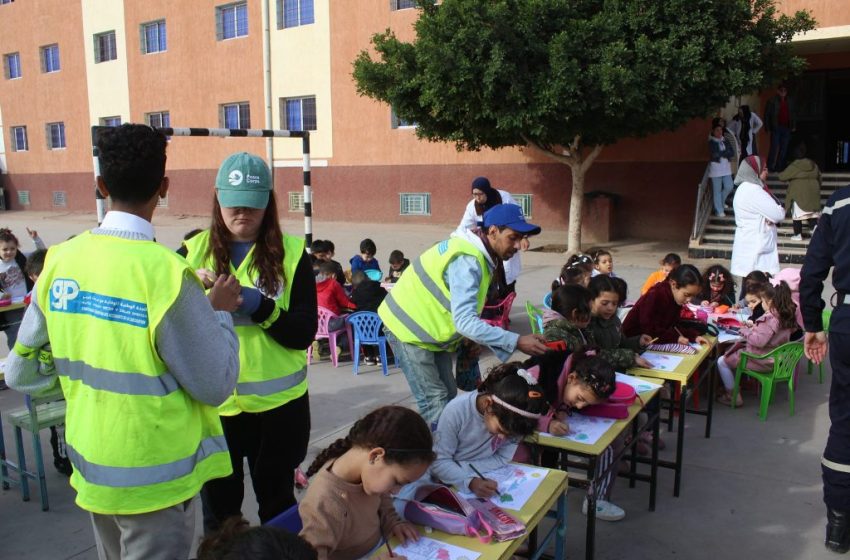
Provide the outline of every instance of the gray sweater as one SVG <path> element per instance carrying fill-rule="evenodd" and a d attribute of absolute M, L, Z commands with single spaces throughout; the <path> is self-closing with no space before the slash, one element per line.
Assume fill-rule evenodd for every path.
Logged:
<path fill-rule="evenodd" d="M 431 477 L 448 485 L 453 485 L 462 490 L 468 490 L 470 481 L 477 476 L 470 466 L 472 463 L 482 474 L 503 467 L 512 460 L 519 442 L 517 438 L 510 440 L 495 436 L 487 431 L 483 417 L 476 408 L 476 399 L 480 394 L 476 391 L 456 396 L 444 409 L 439 419 L 435 436 L 434 450 L 438 456 L 430 468 Z"/>
<path fill-rule="evenodd" d="M 156 347 L 160 357 L 183 389 L 196 400 L 211 406 L 219 406 L 234 392 L 239 372 L 239 345 L 230 314 L 213 310 L 202 288 L 188 277 L 184 277 L 179 295 L 159 323 L 155 337 Z M 6 361 L 5 372 L 6 383 L 12 388 L 21 392 L 39 395 L 58 391 L 58 376 L 56 370 L 40 371 L 37 358 L 27 359 L 12 351 Z M 34 288 L 32 299 L 21 324 L 17 341 L 24 346 L 39 349 L 49 344 L 46 320 L 36 296 L 38 290 Z M 97 235 L 111 235 L 128 239 L 145 239 L 140 235 L 131 231 L 96 228 L 91 233 Z"/>

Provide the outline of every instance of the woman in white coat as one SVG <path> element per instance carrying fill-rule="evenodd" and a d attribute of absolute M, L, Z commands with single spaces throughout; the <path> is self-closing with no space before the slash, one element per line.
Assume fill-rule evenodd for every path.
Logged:
<path fill-rule="evenodd" d="M 749 105 L 741 105 L 738 110 L 737 114 L 729 124 L 728 127 L 738 138 L 740 143 L 740 149 L 739 151 L 741 160 L 750 155 L 757 155 L 758 151 L 755 141 L 756 136 L 763 126 L 763 122 L 757 114 L 751 111 Z"/>
<path fill-rule="evenodd" d="M 749 156 L 741 162 L 734 182 L 738 187 L 735 193 L 733 204 L 736 226 L 732 252 L 731 271 L 733 275 L 743 277 L 755 270 L 776 274 L 780 271 L 777 243 L 777 225 L 785 216 L 785 208 L 767 189 L 764 182 L 767 176 L 767 168 L 759 156 Z"/>
<path fill-rule="evenodd" d="M 498 204 L 519 204 L 507 191 L 494 189 L 486 177 L 478 177 L 473 180 L 471 187 L 473 199 L 467 204 L 465 212 L 457 229 L 464 230 L 475 228 L 483 225 L 483 215 L 485 211 Z M 515 291 L 514 284 L 521 271 L 521 263 L 520 252 L 516 252 L 510 260 L 504 261 L 505 276 L 508 292 Z M 529 246 L 528 238 L 524 238 L 521 242 L 521 250 L 527 250 Z"/>

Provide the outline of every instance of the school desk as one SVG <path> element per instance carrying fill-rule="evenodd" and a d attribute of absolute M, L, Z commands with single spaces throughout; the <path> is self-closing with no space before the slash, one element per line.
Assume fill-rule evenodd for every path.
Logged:
<path fill-rule="evenodd" d="M 649 510 L 655 511 L 657 479 L 658 451 L 657 447 L 660 419 L 660 407 L 656 405 L 654 413 L 649 413 L 649 419 L 639 427 L 636 419 L 639 413 L 654 399 L 658 399 L 661 385 L 656 388 L 639 393 L 639 398 L 630 406 L 628 417 L 616 421 L 608 429 L 594 444 L 584 444 L 563 438 L 536 433 L 525 440 L 532 445 L 557 451 L 561 468 L 575 467 L 586 470 L 586 476 L 582 478 L 570 477 L 569 485 L 586 489 L 587 509 L 585 556 L 588 560 L 593 559 L 595 554 L 595 538 L 597 487 L 612 469 L 616 472 L 627 451 L 631 450 L 629 458 L 630 470 L 626 477 L 630 478 L 630 487 L 634 487 L 636 480 L 650 483 Z M 597 462 L 601 454 L 631 426 L 632 441 L 623 447 L 603 472 L 597 472 Z M 650 431 L 653 435 L 651 458 L 647 461 L 639 459 L 634 449 L 641 434 Z M 637 473 L 637 462 L 650 464 L 650 475 Z M 570 456 L 582 457 L 586 462 L 577 462 L 569 459 Z M 535 448 L 534 457 L 540 456 Z M 654 378 L 651 382 L 658 383 Z"/>
<path fill-rule="evenodd" d="M 712 363 L 707 363 L 707 373 L 701 376 L 693 387 L 689 386 L 699 368 L 705 363 L 707 359 L 713 357 L 717 338 L 707 335 L 708 344 L 701 345 L 697 353 L 692 355 L 682 354 L 674 354 L 683 358 L 672 372 L 635 367 L 628 369 L 627 374 L 673 382 L 678 390 L 678 417 L 676 453 L 674 462 L 659 460 L 657 465 L 675 470 L 674 487 L 674 496 L 678 498 L 680 491 L 683 463 L 685 416 L 688 413 L 705 416 L 705 437 L 710 438 L 714 399 L 714 390 L 716 382 L 716 373 Z M 688 409 L 687 405 L 695 390 L 698 390 L 707 383 L 708 402 L 706 410 L 696 409 Z M 667 406 L 669 414 L 667 418 L 668 430 L 672 431 L 676 405 L 672 397 Z"/>
<path fill-rule="evenodd" d="M 567 473 L 558 470 L 548 469 L 547 475 L 521 510 L 506 510 L 526 524 L 529 543 L 529 560 L 539 560 L 550 543 L 554 539 L 555 551 L 554 560 L 565 560 L 566 518 L 566 494 L 568 483 Z M 420 534 L 429 538 L 444 542 L 480 553 L 478 560 L 510 560 L 525 539 L 521 537 L 510 541 L 483 543 L 475 537 L 448 534 L 437 530 L 427 533 L 420 527 Z M 548 514 L 556 506 L 555 524 L 538 543 L 535 532 L 542 519 Z M 383 545 L 372 554 L 373 558 L 387 551 Z M 393 536 L 389 541 L 395 548 L 399 543 Z"/>

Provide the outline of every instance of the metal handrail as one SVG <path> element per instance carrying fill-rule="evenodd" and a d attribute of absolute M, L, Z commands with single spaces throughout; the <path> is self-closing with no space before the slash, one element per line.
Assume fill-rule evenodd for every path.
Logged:
<path fill-rule="evenodd" d="M 697 240 L 701 238 L 712 212 L 713 202 L 712 191 L 709 185 L 709 166 L 707 165 L 698 187 L 693 228 L 691 236 L 691 240 Z"/>

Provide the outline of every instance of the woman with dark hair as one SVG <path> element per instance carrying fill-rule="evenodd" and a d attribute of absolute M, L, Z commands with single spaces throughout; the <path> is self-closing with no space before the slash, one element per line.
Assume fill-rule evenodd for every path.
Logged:
<path fill-rule="evenodd" d="M 311 344 L 317 329 L 317 299 L 313 274 L 304 239 L 281 233 L 269 169 L 261 158 L 244 152 L 231 155 L 222 164 L 216 178 L 211 227 L 186 242 L 181 251 L 206 284 L 220 274 L 234 274 L 241 284 L 241 303 L 233 318 L 240 345 L 240 372 L 236 391 L 218 408 L 233 467 L 231 476 L 209 481 L 202 490 L 206 531 L 213 531 L 229 517 L 240 516 L 243 496 L 243 459 L 247 458 L 259 507 L 259 519 L 264 523 L 296 503 L 293 491 L 294 471 L 305 458 L 310 433 L 310 421 L 306 374 L 306 348 Z M 186 324 L 186 329 L 203 327 Z"/>
<path fill-rule="evenodd" d="M 730 130 L 736 134 L 740 141 L 739 161 L 750 155 L 757 155 L 758 151 L 755 142 L 756 135 L 763 126 L 763 121 L 750 109 L 749 105 L 741 105 L 729 126 Z"/>
<path fill-rule="evenodd" d="M 493 188 L 487 177 L 478 177 L 473 180 L 471 187 L 473 199 L 468 203 L 462 219 L 457 229 L 460 231 L 483 226 L 483 216 L 486 211 L 498 204 L 513 204 L 519 206 L 518 202 L 506 191 Z M 500 286 L 499 293 L 487 297 L 491 304 L 494 300 L 501 300 L 509 293 L 515 291 L 515 282 L 521 271 L 521 262 L 520 253 L 516 252 L 512 258 L 504 262 L 505 280 L 505 286 Z M 528 249 L 529 243 L 528 238 L 523 238 L 520 243 L 523 251 Z"/>

